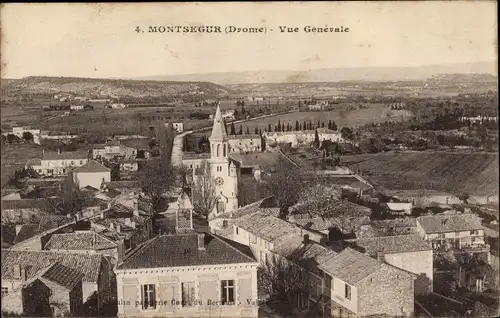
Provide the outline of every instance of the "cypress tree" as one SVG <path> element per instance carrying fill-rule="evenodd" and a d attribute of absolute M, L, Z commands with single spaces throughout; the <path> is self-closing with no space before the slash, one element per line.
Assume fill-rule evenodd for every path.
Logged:
<path fill-rule="evenodd" d="M 231 128 L 230 135 L 236 135 L 236 131 L 234 123 L 235 122 L 231 122 Z"/>
<path fill-rule="evenodd" d="M 254 132 L 255 134 L 259 134 L 259 129 L 261 128 L 255 127 Z"/>
<path fill-rule="evenodd" d="M 320 142 L 318 132 L 316 128 L 315 132 L 315 136 L 314 143 L 315 148 L 319 148 L 320 144 Z"/>
<path fill-rule="evenodd" d="M 237 134 L 242 135 L 243 133 L 242 124 L 241 126 L 240 124 L 239 129 L 239 133 Z"/>
<path fill-rule="evenodd" d="M 250 133 L 249 128 L 250 127 L 246 126 L 246 134 L 249 135 Z"/>
<path fill-rule="evenodd" d="M 325 128 L 325 124 L 322 120 L 321 127 L 321 128 Z"/>
<path fill-rule="evenodd" d="M 295 127 L 295 131 L 299 131 L 300 130 L 300 126 L 298 120 L 296 120 Z"/>
<path fill-rule="evenodd" d="M 272 127 L 270 123 L 269 123 L 267 131 L 270 132 L 272 132 Z"/>

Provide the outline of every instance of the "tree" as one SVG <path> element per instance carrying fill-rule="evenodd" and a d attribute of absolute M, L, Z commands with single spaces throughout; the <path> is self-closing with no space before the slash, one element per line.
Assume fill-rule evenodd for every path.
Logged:
<path fill-rule="evenodd" d="M 296 120 L 295 127 L 295 131 L 299 131 L 300 130 L 300 126 L 298 120 Z"/>
<path fill-rule="evenodd" d="M 236 129 L 234 123 L 235 122 L 231 122 L 231 126 L 230 135 L 236 135 Z"/>
<path fill-rule="evenodd" d="M 328 129 L 332 129 L 332 122 L 330 119 L 327 126 Z"/>
<path fill-rule="evenodd" d="M 200 139 L 198 143 L 198 148 L 201 152 L 208 153 L 210 152 L 210 142 L 207 136 L 203 135 Z"/>
<path fill-rule="evenodd" d="M 270 132 L 272 132 L 272 127 L 270 123 L 269 123 L 267 131 Z"/>
<path fill-rule="evenodd" d="M 24 132 L 23 132 L 22 136 L 24 140 L 30 142 L 28 141 L 33 141 L 34 139 L 34 137 L 32 133 L 27 131 L 26 131 Z"/>
<path fill-rule="evenodd" d="M 250 127 L 246 126 L 246 134 L 249 135 L 250 133 L 249 128 Z"/>
<path fill-rule="evenodd" d="M 159 159 L 154 159 L 147 161 L 143 169 L 143 173 L 140 178 L 140 185 L 145 194 L 151 198 L 151 202 L 153 206 L 153 211 L 158 211 L 162 200 L 162 195 L 174 186 L 176 179 L 176 174 L 169 160 L 165 160 L 161 158 Z"/>
<path fill-rule="evenodd" d="M 321 128 L 325 128 L 325 123 L 323 122 L 321 122 Z"/>
<path fill-rule="evenodd" d="M 318 120 L 317 123 L 316 128 L 320 128 L 320 120 Z"/>
<path fill-rule="evenodd" d="M 218 198 L 216 191 L 215 180 L 212 175 L 211 166 L 205 159 L 201 164 L 194 178 L 193 183 L 192 196 L 194 208 L 196 212 L 200 213 L 208 218 L 208 216 L 212 211 L 217 203 Z"/>
<path fill-rule="evenodd" d="M 320 141 L 317 129 L 315 131 L 315 137 L 314 142 L 313 144 L 315 148 L 319 148 L 320 146 Z"/>
<path fill-rule="evenodd" d="M 240 135 L 244 134 L 243 133 L 242 125 L 239 126 L 239 130 L 238 134 Z"/>
<path fill-rule="evenodd" d="M 335 122 L 332 120 L 331 129 L 332 130 L 337 131 L 338 128 Z"/>
<path fill-rule="evenodd" d="M 303 130 L 307 130 L 307 124 L 305 120 L 304 121 L 302 126 Z"/>
<path fill-rule="evenodd" d="M 353 134 L 352 130 L 348 127 L 343 127 L 341 130 L 341 135 L 343 139 L 348 140 L 352 140 L 353 136 Z"/>
<path fill-rule="evenodd" d="M 269 301 L 280 304 L 280 311 L 288 316 L 294 307 L 297 295 L 302 295 L 304 299 L 308 299 L 309 279 L 309 273 L 304 271 L 298 266 L 293 263 L 295 262 L 300 263 L 300 256 L 293 253 L 300 254 L 302 251 L 293 251 L 288 260 L 274 254 L 266 259 L 264 263 L 258 270 L 258 284 L 262 290 L 261 291 L 269 295 Z"/>
<path fill-rule="evenodd" d="M 177 180 L 182 189 L 185 189 L 189 187 L 191 179 L 190 176 L 192 175 L 192 171 L 185 165 L 183 164 L 178 167 L 175 167 L 175 171 L 177 176 Z"/>
<path fill-rule="evenodd" d="M 51 205 L 45 207 L 47 213 L 54 213 L 55 210 L 65 215 L 74 215 L 78 213 L 85 207 L 87 202 L 89 202 L 90 198 L 89 194 L 81 191 L 75 183 L 73 179 L 73 174 L 74 173 L 70 172 L 64 181 L 62 186 L 61 191 L 58 196 L 61 200 L 55 206 Z M 52 204 L 54 202 L 48 202 L 48 204 Z"/>
<path fill-rule="evenodd" d="M 10 143 L 18 142 L 19 140 L 19 139 L 16 135 L 12 134 L 8 134 L 6 138 L 7 142 Z"/>
<path fill-rule="evenodd" d="M 259 134 L 259 128 L 257 127 L 255 127 L 254 132 L 254 134 Z"/>
<path fill-rule="evenodd" d="M 280 211 L 279 217 L 285 220 L 289 213 L 289 208 L 296 203 L 302 190 L 302 174 L 299 168 L 289 161 L 287 158 L 279 157 L 276 167 L 276 171 L 268 181 L 266 185 L 268 189 L 269 193 L 271 193 L 277 201 Z"/>

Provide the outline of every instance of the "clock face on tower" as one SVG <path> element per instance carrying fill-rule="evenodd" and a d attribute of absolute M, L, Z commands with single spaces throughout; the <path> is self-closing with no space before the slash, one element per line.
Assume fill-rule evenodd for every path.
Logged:
<path fill-rule="evenodd" d="M 215 182 L 217 186 L 222 186 L 224 184 L 224 180 L 220 177 L 216 177 Z"/>

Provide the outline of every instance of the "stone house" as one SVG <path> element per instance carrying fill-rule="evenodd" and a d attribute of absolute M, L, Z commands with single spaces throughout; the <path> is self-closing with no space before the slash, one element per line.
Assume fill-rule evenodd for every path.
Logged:
<path fill-rule="evenodd" d="M 99 190 L 103 184 L 111 181 L 111 170 L 93 159 L 84 165 L 73 170 L 73 181 L 80 189 L 85 187 L 90 186 Z"/>
<path fill-rule="evenodd" d="M 257 271 L 258 263 L 251 252 L 247 247 L 224 239 L 213 234 L 188 232 L 189 233 L 159 236 L 145 243 L 134 253 L 125 259 L 116 269 L 118 298 L 118 317 L 189 316 L 206 317 L 210 316 L 225 317 L 258 317 L 257 288 Z"/>
<path fill-rule="evenodd" d="M 350 240 L 346 240 L 350 247 L 379 260 L 416 275 L 414 286 L 415 294 L 427 294 L 433 292 L 433 251 L 431 245 L 415 234 L 410 235 L 397 235 Z"/>
<path fill-rule="evenodd" d="M 53 251 L 37 251 L 2 249 L 2 293 L 4 297 L 2 301 L 2 310 L 20 313 L 30 312 L 28 299 L 30 293 L 25 293 L 31 289 L 40 287 L 43 291 L 52 290 L 52 294 L 56 297 L 58 301 L 67 304 L 63 306 L 71 312 L 81 312 L 81 306 L 91 298 L 97 296 L 97 307 L 100 308 L 105 298 L 110 293 L 111 283 L 113 275 L 112 269 L 108 261 L 101 254 L 87 254 Z M 78 281 L 73 279 L 79 277 Z"/>
<path fill-rule="evenodd" d="M 414 290 L 413 285 L 414 275 L 383 262 L 379 261 L 352 249 L 347 248 L 334 257 L 317 267 L 325 273 L 325 297 L 330 300 L 330 305 L 324 310 L 331 315 L 337 317 L 347 316 L 356 317 L 375 315 L 404 316 L 409 317 L 413 315 L 414 309 Z"/>
<path fill-rule="evenodd" d="M 242 153 L 242 154 L 247 153 L 251 153 L 258 152 L 262 151 L 262 139 L 260 135 L 256 134 L 246 134 L 242 135 L 228 135 L 228 149 L 229 153 L 233 154 L 233 153 L 237 154 Z"/>
<path fill-rule="evenodd" d="M 446 214 L 425 216 L 421 216 L 416 219 L 417 226 L 416 230 L 420 237 L 431 243 L 435 253 L 445 252 L 452 250 L 457 252 L 462 251 L 482 253 L 489 253 L 489 246 L 485 243 L 484 232 L 484 228 L 481 224 L 481 220 L 477 215 L 470 213 L 462 214 Z"/>
<path fill-rule="evenodd" d="M 83 166 L 88 162 L 89 154 L 87 151 L 53 152 L 44 152 L 41 159 L 30 159 L 26 164 L 26 168 L 31 167 L 39 174 L 43 176 L 64 176 L 74 169 Z"/>
<path fill-rule="evenodd" d="M 93 146 L 92 153 L 92 157 L 95 159 L 114 159 L 115 157 L 119 157 L 125 159 L 135 159 L 137 155 L 137 151 L 134 147 L 128 146 L 124 144 L 118 140 L 112 140 L 114 141 L 109 141 L 104 144 L 97 144 Z"/>

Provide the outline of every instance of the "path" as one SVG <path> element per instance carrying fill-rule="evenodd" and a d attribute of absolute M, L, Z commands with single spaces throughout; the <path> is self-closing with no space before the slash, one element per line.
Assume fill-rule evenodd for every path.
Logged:
<path fill-rule="evenodd" d="M 177 167 L 182 165 L 183 149 L 184 141 L 184 137 L 192 133 L 194 131 L 186 131 L 174 137 L 174 139 L 172 149 L 171 160 L 173 167 Z"/>

